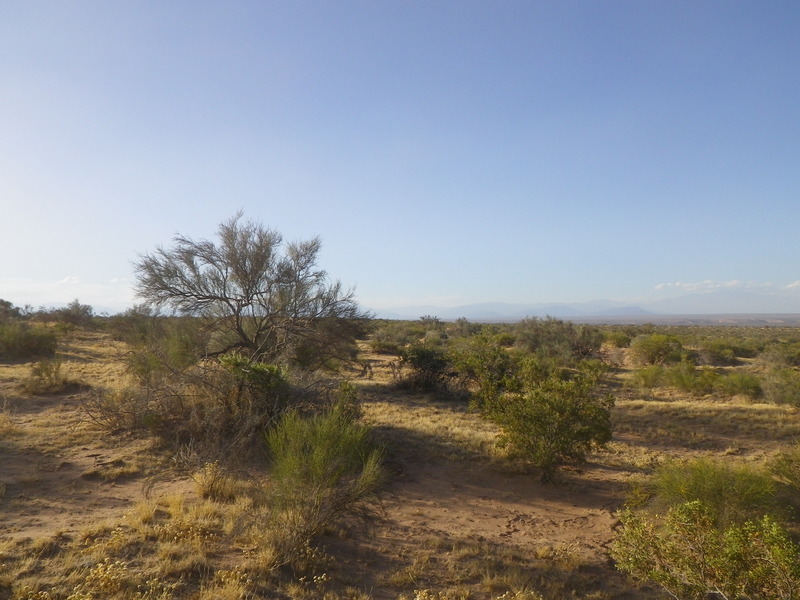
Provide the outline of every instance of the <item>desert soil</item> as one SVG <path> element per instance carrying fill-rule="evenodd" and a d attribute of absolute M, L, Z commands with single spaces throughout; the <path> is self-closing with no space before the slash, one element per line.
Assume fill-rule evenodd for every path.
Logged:
<path fill-rule="evenodd" d="M 584 571 L 585 578 L 611 598 L 648 597 L 626 584 L 610 563 L 608 552 L 616 524 L 615 511 L 623 504 L 627 485 L 638 473 L 629 463 L 615 464 L 612 454 L 597 455 L 579 469 L 565 470 L 557 484 L 541 484 L 535 471 L 508 464 L 491 455 L 496 432 L 456 403 L 436 402 L 404 393 L 393 398 L 386 390 L 386 359 L 374 356 L 373 379 L 362 379 L 365 417 L 387 443 L 387 458 L 393 477 L 383 497 L 383 518 L 378 524 L 360 535 L 353 557 L 365 574 L 388 568 L 386 560 L 412 555 L 418 547 L 438 543 L 479 545 L 483 548 L 508 548 L 534 558 L 559 557 Z M 118 522 L 134 504 L 149 495 L 195 493 L 193 481 L 172 468 L 168 461 L 153 465 L 150 442 L 141 438 L 115 437 L 100 432 L 87 417 L 82 405 L 90 392 L 80 391 L 65 395 L 31 396 L 20 392 L 20 385 L 30 371 L 30 365 L 0 365 L 0 491 L 0 537 L 33 538 L 75 532 L 104 520 Z M 84 334 L 71 340 L 68 373 L 92 385 L 108 385 L 124 377 L 118 360 L 123 348 L 99 334 Z M 374 599 L 397 597 L 381 591 L 378 576 L 371 581 L 360 581 L 358 587 L 371 590 Z"/>

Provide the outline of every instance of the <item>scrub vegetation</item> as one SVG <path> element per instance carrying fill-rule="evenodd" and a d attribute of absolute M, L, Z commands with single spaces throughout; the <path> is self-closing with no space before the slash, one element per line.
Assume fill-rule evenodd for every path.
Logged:
<path fill-rule="evenodd" d="M 378 320 L 358 308 L 352 294 L 317 268 L 319 240 L 284 244 L 280 235 L 238 215 L 220 226 L 216 242 L 177 236 L 172 247 L 142 255 L 137 265 L 143 304 L 116 316 L 98 315 L 77 300 L 62 310 L 19 308 L 0 300 L 0 529 L 0 597 L 16 600 L 153 599 L 502 600 L 662 598 L 800 598 L 800 445 L 800 330 L 789 327 L 635 326 L 583 325 L 545 317 L 504 324 L 441 321 L 432 315 L 413 321 Z"/>

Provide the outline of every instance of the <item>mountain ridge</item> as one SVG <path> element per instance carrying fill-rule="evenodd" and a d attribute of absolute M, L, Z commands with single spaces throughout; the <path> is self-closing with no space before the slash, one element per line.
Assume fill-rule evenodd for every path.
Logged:
<path fill-rule="evenodd" d="M 514 321 L 529 317 L 550 317 L 567 319 L 586 318 L 601 318 L 647 317 L 691 315 L 791 315 L 800 314 L 800 300 L 793 294 L 770 294 L 739 290 L 725 290 L 705 293 L 697 293 L 633 304 L 614 300 L 601 300 L 586 302 L 515 303 L 497 302 L 485 302 L 446 307 L 431 305 L 424 305 L 389 308 L 374 311 L 378 318 L 401 319 L 417 319 L 427 315 L 446 320 L 465 318 L 472 320 L 497 321 Z"/>

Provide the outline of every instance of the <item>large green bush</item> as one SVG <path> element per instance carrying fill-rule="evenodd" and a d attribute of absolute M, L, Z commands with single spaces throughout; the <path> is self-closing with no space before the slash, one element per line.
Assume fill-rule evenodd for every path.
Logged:
<path fill-rule="evenodd" d="M 612 432 L 610 411 L 614 403 L 611 395 L 598 396 L 593 392 L 591 380 L 582 376 L 567 380 L 551 377 L 534 386 L 524 393 L 507 394 L 495 407 L 490 416 L 500 424 L 503 430 L 502 441 L 516 454 L 528 460 L 541 469 L 543 482 L 552 480 L 559 465 L 571 461 L 582 461 L 590 450 L 603 445 L 611 440 Z"/>
<path fill-rule="evenodd" d="M 800 550 L 792 541 L 786 530 L 773 518 L 769 516 L 721 528 L 716 524 L 713 512 L 703 502 L 695 500 L 671 507 L 663 517 L 651 519 L 628 510 L 621 514 L 621 529 L 612 546 L 612 555 L 618 568 L 638 580 L 659 584 L 676 600 L 701 600 L 712 597 L 728 600 L 794 600 L 800 596 Z"/>

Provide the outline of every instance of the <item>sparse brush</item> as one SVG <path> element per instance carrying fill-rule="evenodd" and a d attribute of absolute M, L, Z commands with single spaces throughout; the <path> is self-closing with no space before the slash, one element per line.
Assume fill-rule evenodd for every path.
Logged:
<path fill-rule="evenodd" d="M 47 394 L 58 394 L 77 390 L 83 385 L 79 382 L 71 379 L 62 371 L 63 362 L 59 360 L 45 360 L 37 363 L 32 366 L 30 375 L 23 383 L 23 390 L 27 393 L 36 395 Z"/>
<path fill-rule="evenodd" d="M 192 477 L 196 484 L 198 492 L 203 498 L 209 498 L 216 501 L 229 502 L 234 501 L 239 493 L 239 487 L 237 479 L 229 474 L 220 465 L 218 461 L 205 463 L 201 469 L 195 473 Z"/>

